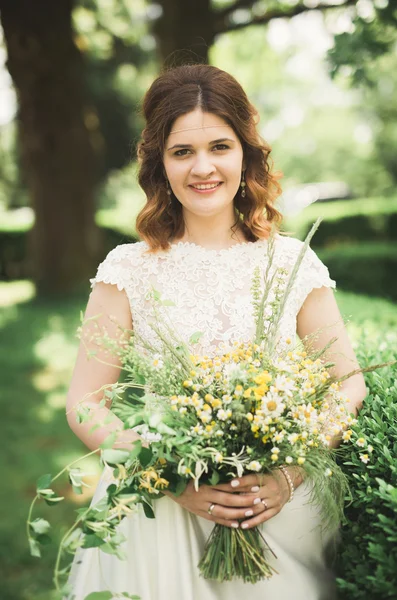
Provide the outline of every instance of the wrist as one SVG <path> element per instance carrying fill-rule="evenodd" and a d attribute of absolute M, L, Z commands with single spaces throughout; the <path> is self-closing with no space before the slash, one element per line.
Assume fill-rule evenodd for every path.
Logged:
<path fill-rule="evenodd" d="M 304 481 L 303 470 L 301 467 L 295 466 L 284 466 L 284 467 L 288 473 L 292 481 L 293 485 L 295 489 L 299 487 L 303 482 Z"/>

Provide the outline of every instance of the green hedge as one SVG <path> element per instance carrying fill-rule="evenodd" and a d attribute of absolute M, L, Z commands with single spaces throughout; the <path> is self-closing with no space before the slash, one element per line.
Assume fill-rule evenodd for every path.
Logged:
<path fill-rule="evenodd" d="M 363 294 L 397 300 L 397 243 L 374 243 L 369 243 L 335 247 L 330 249 L 316 250 L 318 255 L 328 267 L 332 278 L 336 281 L 338 288 Z"/>
<path fill-rule="evenodd" d="M 25 228 L 21 230 L 15 229 L 11 229 L 4 231 L 0 231 L 0 280 L 9 280 L 26 279 L 31 277 L 31 269 L 28 248 L 28 232 Z M 137 238 L 130 234 L 125 233 L 114 227 L 101 226 L 104 232 L 104 256 L 112 249 L 119 244 L 137 241 Z"/>
<path fill-rule="evenodd" d="M 345 512 L 346 522 L 342 528 L 342 539 L 339 549 L 337 569 L 340 600 L 384 600 L 397 598 L 397 394 L 397 368 L 394 366 L 366 375 L 366 382 L 369 389 L 369 394 L 359 415 L 357 429 L 367 440 L 374 450 L 368 453 L 370 460 L 366 465 L 359 458 L 366 450 L 354 447 L 342 463 L 350 484 L 352 499 Z M 393 331 L 380 331 L 377 337 L 362 335 L 359 344 L 358 356 L 362 366 L 395 359 L 397 338 L 395 321 Z"/>
<path fill-rule="evenodd" d="M 397 241 L 397 196 L 388 198 L 376 198 L 344 200 L 328 202 L 317 202 L 309 206 L 298 214 L 285 219 L 284 229 L 303 240 L 312 224 L 319 216 L 324 218 L 312 241 L 312 247 L 331 247 L 343 243 L 378 241 Z"/>

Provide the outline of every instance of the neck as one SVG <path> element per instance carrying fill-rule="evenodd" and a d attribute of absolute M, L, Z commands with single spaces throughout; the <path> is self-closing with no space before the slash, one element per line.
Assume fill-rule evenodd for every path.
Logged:
<path fill-rule="evenodd" d="M 223 214 L 216 217 L 211 216 L 211 218 L 199 217 L 195 214 L 193 219 L 188 214 L 184 213 L 185 230 L 183 236 L 177 241 L 184 241 L 194 243 L 209 249 L 213 249 L 217 250 L 229 247 L 247 241 L 239 225 L 231 229 L 235 223 L 234 211 L 230 219 L 226 220 Z"/>

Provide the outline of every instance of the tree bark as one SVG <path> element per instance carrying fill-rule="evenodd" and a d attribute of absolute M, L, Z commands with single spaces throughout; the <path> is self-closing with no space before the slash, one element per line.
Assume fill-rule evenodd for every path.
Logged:
<path fill-rule="evenodd" d="M 158 42 L 161 62 L 166 65 L 173 66 L 178 66 L 182 64 L 209 63 L 209 50 L 214 41 L 215 34 L 213 26 L 213 13 L 210 0 L 155 0 L 162 8 L 162 15 L 153 23 L 153 32 Z"/>
<path fill-rule="evenodd" d="M 35 223 L 30 240 L 32 273 L 39 295 L 59 294 L 71 291 L 92 274 L 98 259 L 101 237 L 94 221 L 94 192 L 97 175 L 95 154 L 89 131 L 90 121 L 85 99 L 83 59 L 73 41 L 71 18 L 73 0 L 0 0 L 0 13 L 8 54 L 7 66 L 16 88 L 19 106 L 18 125 L 21 160 L 35 213 Z"/>

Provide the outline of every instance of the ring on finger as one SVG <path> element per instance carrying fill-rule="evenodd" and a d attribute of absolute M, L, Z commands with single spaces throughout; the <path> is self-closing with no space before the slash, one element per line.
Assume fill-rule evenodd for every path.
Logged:
<path fill-rule="evenodd" d="M 264 505 L 264 509 L 265 511 L 268 510 L 268 505 L 265 499 L 262 499 L 262 504 Z"/>
<path fill-rule="evenodd" d="M 212 515 L 213 510 L 215 506 L 216 505 L 212 503 L 212 505 L 211 503 L 207 511 L 209 515 Z"/>

